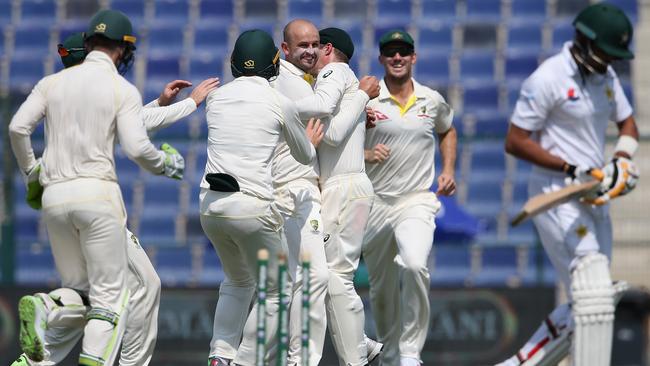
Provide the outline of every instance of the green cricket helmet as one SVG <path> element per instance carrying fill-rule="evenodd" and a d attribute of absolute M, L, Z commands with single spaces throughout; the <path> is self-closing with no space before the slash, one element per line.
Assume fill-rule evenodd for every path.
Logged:
<path fill-rule="evenodd" d="M 603 2 L 591 5 L 580 12 L 573 22 L 575 28 L 606 54 L 617 59 L 633 59 L 634 55 L 629 48 L 633 33 L 633 28 L 629 19 L 621 9 L 614 5 Z"/>
<path fill-rule="evenodd" d="M 98 12 L 92 17 L 87 31 L 85 35 L 85 40 L 98 36 L 121 43 L 125 47 L 125 51 L 118 63 L 117 67 L 119 72 L 123 75 L 130 67 L 134 60 L 134 56 L 136 37 L 134 36 L 132 24 L 126 15 L 121 12 L 114 10 L 105 9 Z"/>
<path fill-rule="evenodd" d="M 121 12 L 115 10 L 105 9 L 106 10 L 101 10 L 94 15 L 89 24 L 89 27 L 86 33 L 86 39 L 95 35 L 99 35 L 115 41 L 121 41 L 133 44 L 137 41 L 134 35 L 132 25 L 127 16 Z"/>
<path fill-rule="evenodd" d="M 267 32 L 258 29 L 254 29 L 243 32 L 236 41 L 231 57 L 231 70 L 233 77 L 250 76 L 259 76 L 269 80 L 279 74 L 279 65 L 280 53 L 272 38 Z"/>
<path fill-rule="evenodd" d="M 66 38 L 62 43 L 58 45 L 58 53 L 65 68 L 71 67 L 81 63 L 85 58 L 87 54 L 84 45 L 84 33 L 75 33 Z"/>

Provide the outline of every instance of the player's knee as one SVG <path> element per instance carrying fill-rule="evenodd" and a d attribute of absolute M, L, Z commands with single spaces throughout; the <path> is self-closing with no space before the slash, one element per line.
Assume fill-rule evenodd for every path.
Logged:
<path fill-rule="evenodd" d="M 398 255 L 395 260 L 400 267 L 404 274 L 414 276 L 428 276 L 428 268 L 425 260 L 421 258 L 416 258 L 412 256 L 400 256 Z"/>

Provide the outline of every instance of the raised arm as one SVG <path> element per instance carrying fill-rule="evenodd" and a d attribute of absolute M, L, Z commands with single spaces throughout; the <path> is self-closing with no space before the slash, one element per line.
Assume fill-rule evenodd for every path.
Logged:
<path fill-rule="evenodd" d="M 345 75 L 341 70 L 337 70 L 336 64 L 331 64 L 323 68 L 319 74 L 314 90 L 314 94 L 296 101 L 296 106 L 301 119 L 306 120 L 313 117 L 314 118 L 328 117 L 332 115 L 343 96 L 346 85 Z"/>
<path fill-rule="evenodd" d="M 217 88 L 220 82 L 218 78 L 209 78 L 200 83 L 192 92 L 189 97 L 179 102 L 166 106 L 159 106 L 159 102 L 165 93 L 161 94 L 161 97 L 147 104 L 143 110 L 143 117 L 146 128 L 148 132 L 154 132 L 170 125 L 194 112 L 205 99 L 209 92 Z M 166 90 L 171 86 L 174 82 L 168 84 Z"/>
<path fill-rule="evenodd" d="M 375 77 L 369 76 L 364 76 L 359 83 L 359 89 L 351 100 L 344 99 L 337 114 L 333 116 L 325 133 L 323 139 L 324 142 L 332 146 L 337 146 L 345 140 L 352 132 L 357 124 L 365 121 L 364 115 L 368 101 L 379 95 L 379 82 Z"/>

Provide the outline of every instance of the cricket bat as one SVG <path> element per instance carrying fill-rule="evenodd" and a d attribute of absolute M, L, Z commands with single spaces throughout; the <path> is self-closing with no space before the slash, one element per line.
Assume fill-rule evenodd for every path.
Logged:
<path fill-rule="evenodd" d="M 591 190 L 601 182 L 597 180 L 592 181 L 579 184 L 569 185 L 559 190 L 552 192 L 539 194 L 529 199 L 520 211 L 511 222 L 511 226 L 516 226 L 541 212 L 545 211 L 574 198 L 579 197 Z"/>

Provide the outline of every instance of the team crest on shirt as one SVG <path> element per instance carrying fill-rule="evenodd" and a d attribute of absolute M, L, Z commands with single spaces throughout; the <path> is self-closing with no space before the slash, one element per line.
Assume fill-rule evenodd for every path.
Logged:
<path fill-rule="evenodd" d="M 312 228 L 313 232 L 318 232 L 319 230 L 319 224 L 318 220 L 314 219 L 313 219 L 309 221 L 310 225 Z"/>
<path fill-rule="evenodd" d="M 583 224 L 576 228 L 576 235 L 581 239 L 585 237 L 588 233 L 588 228 Z"/>
<path fill-rule="evenodd" d="M 574 88 L 569 88 L 568 92 L 567 93 L 567 99 L 571 101 L 576 101 L 580 99 L 580 97 L 576 95 L 576 92 Z"/>
<path fill-rule="evenodd" d="M 605 91 L 608 101 L 611 102 L 614 100 L 614 94 L 612 89 L 608 87 L 607 87 Z"/>
<path fill-rule="evenodd" d="M 130 238 L 132 241 L 136 246 L 136 247 L 141 248 L 141 246 L 138 239 L 137 238 L 134 234 L 133 235 L 132 233 Z"/>

